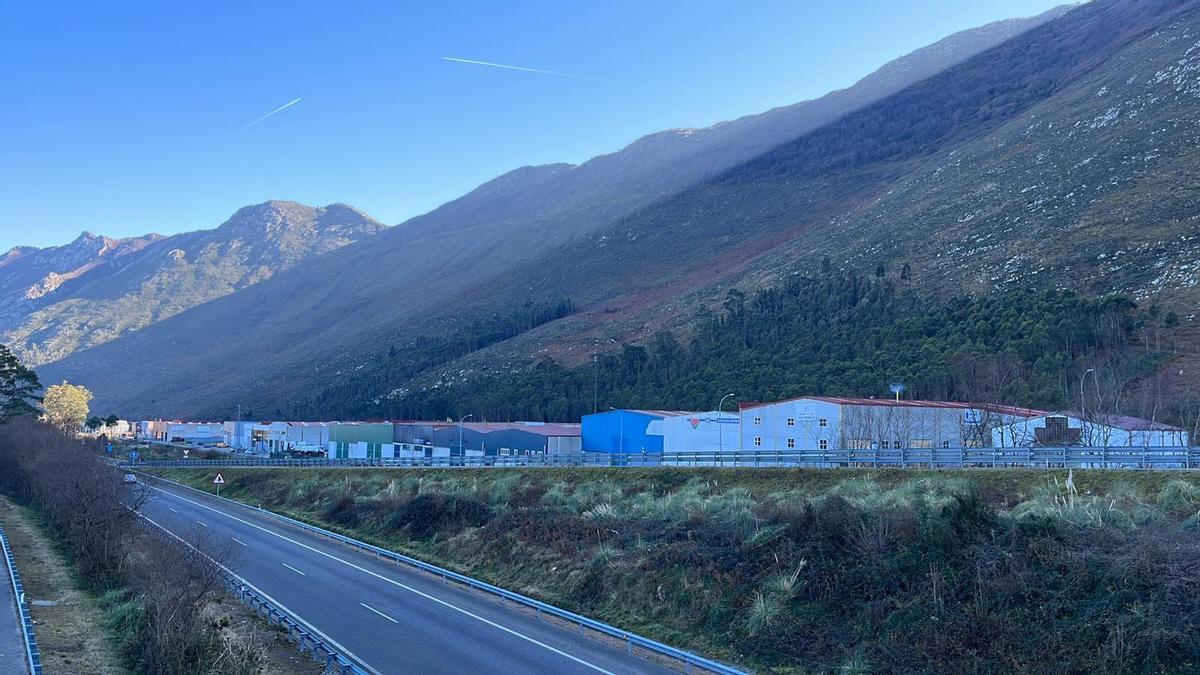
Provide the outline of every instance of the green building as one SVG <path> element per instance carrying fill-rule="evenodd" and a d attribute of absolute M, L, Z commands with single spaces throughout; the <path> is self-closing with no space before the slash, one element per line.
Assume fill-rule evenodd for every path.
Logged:
<path fill-rule="evenodd" d="M 380 458 L 393 455 L 393 424 L 389 422 L 383 423 L 343 423 L 329 428 L 329 457 L 335 459 L 360 458 Z"/>

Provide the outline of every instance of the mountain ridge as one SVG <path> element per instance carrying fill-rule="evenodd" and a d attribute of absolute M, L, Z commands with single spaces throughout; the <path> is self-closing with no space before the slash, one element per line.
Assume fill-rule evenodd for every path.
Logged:
<path fill-rule="evenodd" d="M 308 382 L 350 369 L 363 353 L 402 343 L 401 352 L 422 343 L 421 332 L 455 330 L 463 316 L 506 312 L 534 295 L 549 303 L 552 285 L 533 283 L 541 275 L 510 271 L 544 264 L 538 257 L 571 246 L 593 247 L 606 241 L 628 215 L 668 197 L 696 177 L 717 174 L 721 161 L 698 168 L 688 164 L 705 151 L 734 162 L 764 154 L 753 144 L 738 147 L 731 156 L 724 147 L 695 145 L 695 133 L 665 132 L 699 148 L 702 153 L 662 157 L 663 164 L 646 169 L 631 155 L 605 155 L 575 167 L 562 165 L 513 171 L 491 186 L 507 198 L 518 194 L 523 203 L 503 203 L 476 191 L 378 236 L 367 245 L 353 244 L 301 270 L 287 271 L 270 281 L 196 308 L 107 345 L 71 357 L 48 368 L 53 373 L 107 372 L 107 386 L 98 392 L 104 402 L 123 407 L 141 401 L 154 401 L 155 414 L 185 414 L 187 402 L 166 384 L 133 380 L 125 365 L 134 354 L 160 353 L 167 344 L 173 345 L 170 359 L 187 372 L 200 372 L 204 363 L 262 358 L 262 369 L 278 373 L 271 393 L 256 390 L 255 382 L 231 373 L 202 374 L 192 381 L 188 396 L 213 401 L 205 413 L 216 414 L 235 400 L 288 399 Z M 838 118 L 854 105 L 846 95 L 800 105 L 810 121 L 798 128 L 789 121 L 772 133 L 804 135 Z M 321 314 L 324 300 L 336 302 L 336 318 L 305 329 L 270 319 L 257 308 L 283 307 L 300 316 Z M 224 338 L 218 349 L 189 326 L 206 325 L 223 316 L 246 316 L 242 332 Z M 392 255 L 404 264 L 370 277 L 371 285 L 343 270 L 380 269 Z M 624 180 L 640 181 L 637 194 L 610 198 L 608 192 Z M 488 289 L 490 279 L 507 276 L 513 278 L 501 285 L 511 293 L 503 299 Z M 602 173 L 605 166 L 622 169 L 593 182 L 586 181 L 591 173 Z M 898 89 L 922 80 L 910 72 L 906 81 L 893 83 Z M 969 49 L 957 53 L 958 62 L 980 52 Z M 1064 10 L 1035 24 L 1042 25 L 1064 15 Z M 642 174 L 631 175 L 626 165 L 641 166 Z M 397 316 L 388 316 L 385 307 L 403 308 Z M 994 45 L 985 41 L 975 45 L 984 50 Z M 260 356 L 265 344 L 271 355 Z M 553 264 L 571 266 L 563 259 Z"/>
<path fill-rule="evenodd" d="M 278 271 L 381 231 L 387 227 L 345 204 L 333 204 L 326 207 L 311 207 L 295 202 L 274 200 L 242 208 L 215 229 L 186 232 L 168 237 L 153 235 L 118 240 L 85 232 L 67 246 L 31 249 L 0 264 L 0 335 L 28 364 L 37 365 L 59 358 L 78 349 L 99 344 L 144 327 L 156 321 L 268 278 Z M 19 265 L 29 269 L 14 272 L 13 267 Z"/>

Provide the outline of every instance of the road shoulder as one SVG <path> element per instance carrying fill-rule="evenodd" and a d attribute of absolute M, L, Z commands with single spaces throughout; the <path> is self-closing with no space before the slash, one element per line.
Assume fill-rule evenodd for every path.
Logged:
<path fill-rule="evenodd" d="M 0 496 L 0 521 L 4 526 L 23 580 L 45 670 L 51 673 L 125 673 L 113 643 L 105 627 L 106 622 L 97 600 L 81 589 L 64 557 L 39 530 L 32 513 Z"/>

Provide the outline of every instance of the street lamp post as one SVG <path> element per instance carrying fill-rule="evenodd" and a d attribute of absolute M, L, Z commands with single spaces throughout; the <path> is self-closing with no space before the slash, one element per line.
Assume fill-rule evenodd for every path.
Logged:
<path fill-rule="evenodd" d="M 1080 394 L 1081 408 L 1080 412 L 1081 416 L 1081 425 L 1085 425 L 1087 422 L 1086 403 L 1084 389 L 1084 383 L 1088 374 L 1093 374 L 1094 378 L 1095 368 L 1089 368 L 1081 375 L 1080 382 Z"/>
<path fill-rule="evenodd" d="M 459 429 L 460 451 L 461 455 L 465 458 L 465 450 L 463 438 L 463 424 L 466 419 L 473 417 L 473 414 L 468 414 L 459 419 Z"/>
<path fill-rule="evenodd" d="M 729 398 L 734 396 L 734 394 L 730 393 L 721 398 L 718 407 L 718 420 L 717 418 L 719 434 L 719 451 L 723 456 L 723 403 Z"/>
<path fill-rule="evenodd" d="M 1086 404 L 1084 390 L 1084 383 L 1088 374 L 1091 374 L 1095 372 L 1095 368 L 1088 368 L 1081 376 L 1080 383 L 1081 416 L 1086 417 Z"/>

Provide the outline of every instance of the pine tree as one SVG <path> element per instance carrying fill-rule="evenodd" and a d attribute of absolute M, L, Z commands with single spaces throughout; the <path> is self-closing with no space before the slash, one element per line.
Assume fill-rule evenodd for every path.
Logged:
<path fill-rule="evenodd" d="M 40 401 L 36 394 L 41 386 L 36 374 L 24 366 L 14 354 L 4 345 L 0 345 L 0 423 L 15 417 L 37 413 L 37 405 Z"/>

